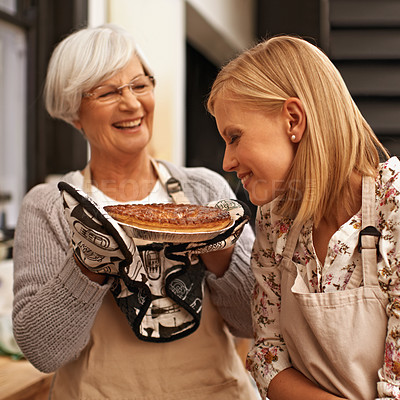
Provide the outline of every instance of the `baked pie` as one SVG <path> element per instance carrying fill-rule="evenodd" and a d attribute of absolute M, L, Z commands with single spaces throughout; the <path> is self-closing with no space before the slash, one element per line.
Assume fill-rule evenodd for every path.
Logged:
<path fill-rule="evenodd" d="M 157 204 L 130 204 L 105 206 L 104 209 L 112 218 L 119 222 L 142 229 L 159 231 L 193 233 L 194 232 L 212 232 L 220 230 L 228 226 L 232 222 L 230 214 L 228 211 L 213 207 L 189 204 L 159 203 Z"/>

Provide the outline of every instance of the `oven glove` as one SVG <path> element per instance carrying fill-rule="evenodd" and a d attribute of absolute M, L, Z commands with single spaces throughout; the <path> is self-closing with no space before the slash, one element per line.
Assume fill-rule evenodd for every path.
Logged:
<path fill-rule="evenodd" d="M 239 200 L 232 200 L 221 200 L 207 204 L 207 205 L 224 209 L 230 212 L 232 218 L 234 223 L 230 228 L 211 239 L 206 240 L 202 242 L 197 242 L 173 244 L 168 245 L 165 251 L 167 256 L 173 258 L 181 259 L 188 257 L 190 258 L 194 255 L 216 251 L 230 247 L 236 243 L 240 236 L 245 226 L 249 221 L 251 217 L 251 212 L 248 206 Z"/>
<path fill-rule="evenodd" d="M 102 273 L 114 275 L 119 275 L 123 278 L 126 278 L 127 268 L 133 263 L 141 263 L 141 260 L 133 241 L 117 223 L 82 190 L 65 182 L 59 182 L 58 187 L 61 193 L 64 209 L 65 216 L 71 229 L 71 241 L 74 252 L 74 257 L 84 266 L 89 270 L 96 273 Z"/>
<path fill-rule="evenodd" d="M 195 331 L 200 323 L 203 299 L 205 268 L 197 254 L 218 250 L 231 246 L 237 241 L 245 224 L 250 220 L 250 212 L 247 205 L 235 200 L 221 200 L 208 205 L 225 209 L 230 212 L 234 223 L 230 228 L 213 239 L 198 243 L 149 243 L 145 245 L 137 245 L 143 264 L 140 270 L 131 266 L 129 273 L 131 281 L 128 289 L 122 281 L 116 282 L 116 287 L 112 290 L 117 303 L 127 317 L 132 329 L 139 339 L 152 342 L 164 342 L 173 341 L 186 336 Z"/>
<path fill-rule="evenodd" d="M 130 281 L 122 280 L 116 280 L 112 292 L 117 303 L 126 316 L 133 331 L 140 340 L 152 342 L 170 342 L 189 335 L 197 329 L 200 323 L 203 299 L 205 269 L 204 265 L 195 253 L 200 253 L 218 250 L 233 245 L 237 240 L 244 226 L 250 218 L 250 212 L 246 204 L 231 200 L 222 200 L 208 204 L 229 210 L 234 221 L 233 226 L 215 238 L 201 243 L 185 243 L 181 244 L 152 242 L 137 246 L 143 264 L 132 264 L 129 268 L 128 274 Z"/>
<path fill-rule="evenodd" d="M 201 315 L 204 285 L 205 267 L 197 258 L 190 262 L 188 256 L 178 260 L 174 258 L 168 258 L 165 253 L 167 245 L 162 243 L 150 243 L 145 245 L 138 245 L 138 250 L 143 261 L 139 269 L 134 265 L 130 266 L 128 274 L 131 282 L 124 280 L 116 280 L 111 290 L 118 305 L 126 316 L 133 332 L 141 340 L 152 342 L 167 342 L 176 340 L 191 334 L 199 327 Z"/>

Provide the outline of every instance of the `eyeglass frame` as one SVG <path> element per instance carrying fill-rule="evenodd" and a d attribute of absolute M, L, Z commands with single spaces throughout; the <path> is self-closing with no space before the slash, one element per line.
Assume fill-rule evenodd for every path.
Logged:
<path fill-rule="evenodd" d="M 114 85 L 101 85 L 96 87 L 90 91 L 82 94 L 82 98 L 91 98 L 96 94 L 92 92 L 102 87 L 110 86 L 115 88 L 115 93 L 119 93 L 119 97 L 114 100 L 109 102 L 110 105 L 115 102 L 119 102 L 122 98 L 123 94 L 122 90 L 128 86 L 130 93 L 136 96 L 142 96 L 147 94 L 153 90 L 155 86 L 155 80 L 154 76 L 150 75 L 139 75 L 131 80 L 130 82 L 117 87 Z M 132 87 L 134 83 L 137 79 L 143 78 L 144 77 L 150 80 L 152 86 L 149 90 L 142 93 L 135 93 Z M 103 103 L 107 103 L 107 99 L 101 100 L 100 96 L 92 100 L 97 100 Z"/>

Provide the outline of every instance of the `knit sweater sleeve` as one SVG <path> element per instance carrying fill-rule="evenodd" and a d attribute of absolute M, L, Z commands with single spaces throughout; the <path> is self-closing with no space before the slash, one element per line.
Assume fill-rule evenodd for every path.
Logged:
<path fill-rule="evenodd" d="M 246 226 L 237 244 L 236 242 L 229 268 L 222 277 L 217 278 L 213 273 L 208 272 L 206 276 L 206 281 L 211 293 L 211 299 L 218 309 L 225 322 L 234 336 L 251 338 L 253 335 L 251 313 L 251 298 L 255 280 L 252 272 L 249 266 L 251 250 L 254 238 L 253 232 L 251 226 Z"/>
<path fill-rule="evenodd" d="M 239 337 L 252 337 L 251 300 L 255 279 L 250 266 L 250 257 L 254 239 L 254 234 L 251 226 L 247 224 L 234 248 L 229 268 L 222 277 L 217 277 L 208 271 L 206 275 L 206 281 L 211 294 L 211 299 L 233 335 Z M 205 168 L 178 168 L 170 163 L 165 163 L 171 174 L 181 182 L 185 194 L 194 204 L 205 204 L 214 200 L 227 199 L 235 199 L 236 196 L 225 179 L 217 173 Z"/>
<path fill-rule="evenodd" d="M 70 247 L 70 234 L 69 227 L 64 217 L 60 194 L 55 184 L 43 184 L 35 187 L 25 196 L 19 215 L 15 234 L 14 251 L 14 293 L 13 326 L 16 340 L 26 358 L 38 369 L 44 372 L 51 372 L 68 362 L 76 358 L 88 342 L 92 325 L 103 298 L 109 289 L 111 282 L 101 286 L 88 279 L 75 264 Z"/>

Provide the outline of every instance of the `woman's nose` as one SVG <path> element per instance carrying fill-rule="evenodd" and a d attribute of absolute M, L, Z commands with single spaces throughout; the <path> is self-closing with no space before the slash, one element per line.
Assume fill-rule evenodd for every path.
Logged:
<path fill-rule="evenodd" d="M 119 103 L 120 107 L 123 108 L 139 108 L 141 105 L 141 103 L 138 96 L 137 96 L 127 87 L 126 87 L 122 90 L 121 97 Z"/>
<path fill-rule="evenodd" d="M 228 147 L 226 147 L 223 161 L 223 170 L 227 172 L 231 172 L 235 170 L 237 168 L 238 164 L 238 162 L 235 156 L 231 150 L 230 151 Z"/>

